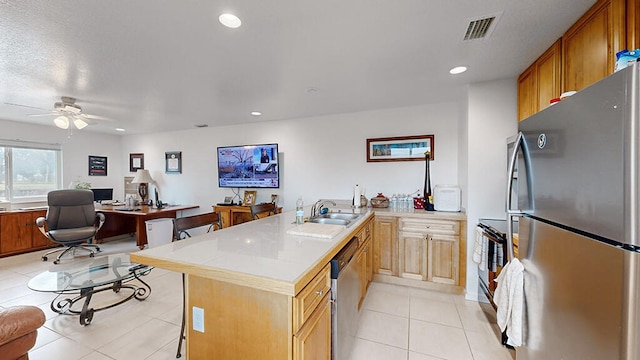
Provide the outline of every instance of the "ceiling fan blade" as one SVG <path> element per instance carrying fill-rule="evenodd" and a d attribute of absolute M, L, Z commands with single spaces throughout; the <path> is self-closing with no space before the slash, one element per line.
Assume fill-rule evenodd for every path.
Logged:
<path fill-rule="evenodd" d="M 28 108 L 40 110 L 46 110 L 44 111 L 48 110 L 43 108 L 31 106 L 20 104 L 5 102 L 3 103 L 6 105 L 21 107 Z"/>
<path fill-rule="evenodd" d="M 33 117 L 50 116 L 55 116 L 60 114 L 58 113 L 47 113 L 43 114 L 30 114 L 26 116 Z"/>
<path fill-rule="evenodd" d="M 89 118 L 87 119 L 100 120 L 108 121 L 112 121 L 114 120 L 106 117 L 96 115 L 86 114 L 80 114 L 84 117 Z"/>

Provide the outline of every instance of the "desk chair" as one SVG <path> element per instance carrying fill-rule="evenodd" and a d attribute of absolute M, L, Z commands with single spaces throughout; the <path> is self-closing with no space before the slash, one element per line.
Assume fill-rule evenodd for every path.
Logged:
<path fill-rule="evenodd" d="M 178 218 L 173 219 L 175 242 L 191 236 L 188 231 L 189 230 L 201 227 L 208 226 L 207 232 L 222 229 L 222 223 L 220 215 L 218 212 L 213 212 L 202 214 Z M 185 338 L 186 295 L 185 294 L 185 273 L 182 274 L 183 297 L 182 320 L 181 328 L 176 358 L 181 358 L 181 349 L 182 343 Z"/>
<path fill-rule="evenodd" d="M 267 214 L 264 216 L 268 216 L 273 215 L 276 213 L 275 207 L 275 204 L 271 203 L 262 203 L 264 204 L 259 204 L 250 206 L 251 216 L 252 220 L 254 220 L 259 219 L 261 214 Z"/>
<path fill-rule="evenodd" d="M 36 218 L 36 224 L 41 232 L 52 241 L 64 246 L 66 248 L 52 250 L 42 256 L 42 261 L 47 261 L 48 255 L 62 250 L 53 263 L 58 264 L 62 256 L 71 251 L 75 254 L 75 249 L 81 249 L 89 252 L 89 256 L 93 257 L 95 253 L 100 251 L 99 246 L 90 243 L 104 223 L 106 217 L 101 213 L 96 213 L 93 198 L 93 192 L 89 190 L 66 189 L 48 192 L 48 209 L 45 217 Z"/>

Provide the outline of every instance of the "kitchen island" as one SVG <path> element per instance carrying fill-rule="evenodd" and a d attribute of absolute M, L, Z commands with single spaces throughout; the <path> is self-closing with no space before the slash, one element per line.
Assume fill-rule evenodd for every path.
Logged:
<path fill-rule="evenodd" d="M 363 233 L 365 228 L 371 225 L 374 213 L 362 208 L 362 217 L 330 239 L 287 234 L 287 230 L 294 228 L 295 212 L 287 212 L 199 236 L 130 254 L 132 261 L 186 274 L 187 344 L 187 357 L 193 359 L 213 358 L 218 359 L 279 359 L 330 358 L 331 315 L 329 302 L 330 279 L 329 262 L 353 236 Z M 202 320 L 192 315 L 202 313 Z"/>

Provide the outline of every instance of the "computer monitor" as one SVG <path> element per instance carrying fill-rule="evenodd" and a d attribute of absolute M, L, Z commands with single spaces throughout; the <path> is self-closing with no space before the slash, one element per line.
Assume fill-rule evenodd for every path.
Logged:
<path fill-rule="evenodd" d="M 94 201 L 99 202 L 113 199 L 113 188 L 93 188 L 91 189 L 94 195 Z"/>

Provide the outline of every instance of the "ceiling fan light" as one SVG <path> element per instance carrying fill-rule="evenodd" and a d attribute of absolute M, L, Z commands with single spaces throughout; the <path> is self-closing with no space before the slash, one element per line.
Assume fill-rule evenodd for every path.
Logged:
<path fill-rule="evenodd" d="M 54 119 L 54 122 L 56 126 L 62 129 L 68 129 L 69 125 L 69 119 L 65 116 L 59 116 Z"/>
<path fill-rule="evenodd" d="M 84 120 L 77 118 L 73 120 L 73 122 L 76 128 L 80 130 L 87 126 L 89 124 L 84 121 Z"/>

